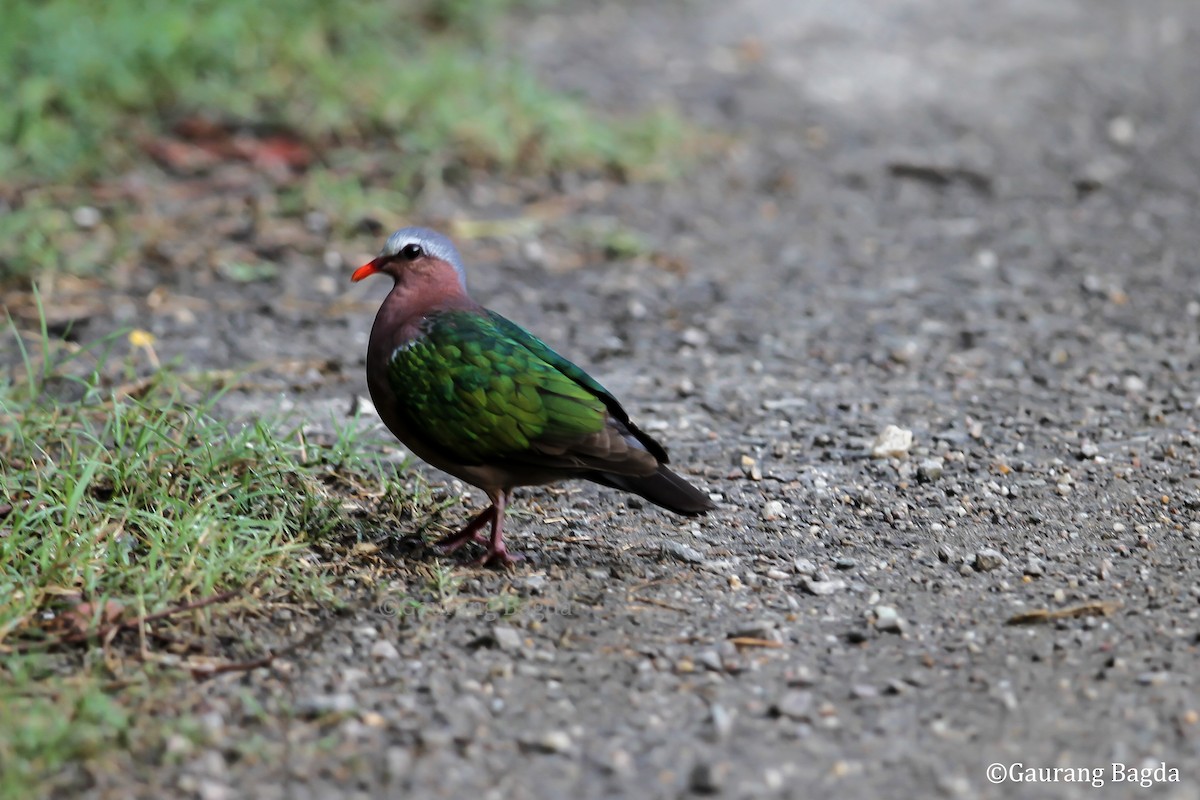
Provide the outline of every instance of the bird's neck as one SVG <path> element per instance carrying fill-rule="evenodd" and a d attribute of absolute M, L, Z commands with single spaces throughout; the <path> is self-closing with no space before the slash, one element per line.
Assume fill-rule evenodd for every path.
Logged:
<path fill-rule="evenodd" d="M 423 319 L 439 312 L 453 310 L 482 310 L 481 306 L 467 295 L 456 273 L 451 269 L 438 269 L 407 274 L 397 282 L 380 307 L 373 328 L 374 339 L 386 339 L 377 343 L 389 350 L 402 343 L 419 336 Z"/>

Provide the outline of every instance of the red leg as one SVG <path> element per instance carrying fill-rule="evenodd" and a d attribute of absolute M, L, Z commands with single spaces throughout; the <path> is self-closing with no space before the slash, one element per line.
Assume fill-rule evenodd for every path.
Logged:
<path fill-rule="evenodd" d="M 503 523 L 504 513 L 507 497 L 505 492 L 500 492 L 493 500 L 494 516 L 492 520 L 492 530 L 491 537 L 487 552 L 476 563 L 484 565 L 493 563 L 503 566 L 507 566 L 523 559 L 522 555 L 509 553 L 503 539 Z"/>
<path fill-rule="evenodd" d="M 461 530 L 437 542 L 435 546 L 444 554 L 449 554 L 454 552 L 470 541 L 476 541 L 485 545 L 489 545 L 489 539 L 478 531 L 491 521 L 494 528 L 494 520 L 497 514 L 497 509 L 495 503 L 481 512 Z"/>

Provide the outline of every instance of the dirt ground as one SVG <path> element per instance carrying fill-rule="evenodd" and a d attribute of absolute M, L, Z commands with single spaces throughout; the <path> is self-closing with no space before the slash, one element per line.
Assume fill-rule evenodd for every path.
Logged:
<path fill-rule="evenodd" d="M 697 0 L 677 3 L 582 3 L 530 16 L 509 35 L 545 79 L 618 111 L 668 105 L 727 144 L 670 183 L 633 185 L 566 178 L 552 184 L 491 181 L 429 194 L 418 223 L 453 219 L 536 220 L 500 225 L 503 236 L 461 240 L 474 294 L 588 368 L 671 450 L 673 463 L 720 499 L 720 511 L 693 523 L 589 484 L 524 492 L 512 508 L 512 545 L 530 558 L 511 572 L 459 567 L 451 601 L 418 609 L 403 602 L 435 569 L 432 555 L 385 530 L 401 557 L 390 587 L 345 586 L 352 610 L 333 619 L 319 645 L 263 669 L 202 683 L 194 706 L 213 746 L 176 742 L 125 776 L 101 776 L 88 796 L 561 798 L 658 797 L 1200 797 L 1200 465 L 1200 265 L 1200 81 L 1200 6 L 1186 0 L 1012 0 L 1008 2 Z M 236 289 L 183 274 L 158 279 L 176 297 L 218 298 L 157 314 L 151 293 L 114 304 L 118 322 L 150 315 L 162 355 L 210 365 L 289 363 L 233 402 L 238 412 L 291 407 L 321 428 L 365 398 L 365 337 L 386 283 L 346 284 L 356 251 L 319 259 L 282 247 L 278 283 Z M 578 233 L 616 225 L 641 235 L 635 257 L 607 260 Z M 913 433 L 903 452 L 871 458 L 872 442 L 890 424 Z M 281 611 L 267 637 L 298 638 L 311 622 Z M 477 491 L 438 519 L 452 527 L 483 499 Z M 485 598 L 520 597 L 518 611 L 503 619 Z M 1141 787 L 1127 771 L 1164 766 Z M 1002 784 L 989 781 L 990 764 L 1005 765 Z M 1026 768 L 1072 768 L 1029 778 Z"/>

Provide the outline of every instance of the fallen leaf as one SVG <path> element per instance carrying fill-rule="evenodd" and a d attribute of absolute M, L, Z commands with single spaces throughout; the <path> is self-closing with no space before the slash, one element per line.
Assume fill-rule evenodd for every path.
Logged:
<path fill-rule="evenodd" d="M 1039 609 L 1015 615 L 1007 620 L 1005 624 L 1012 625 L 1040 624 L 1062 619 L 1075 618 L 1087 616 L 1110 616 L 1124 606 L 1122 602 L 1116 601 L 1094 601 L 1075 606 L 1059 609 Z"/>
<path fill-rule="evenodd" d="M 780 648 L 784 646 L 782 642 L 754 637 L 731 637 L 728 641 L 740 648 L 746 647 L 769 648 Z"/>
<path fill-rule="evenodd" d="M 58 616 L 55 621 L 56 626 L 72 634 L 85 635 L 96 630 L 113 624 L 119 621 L 125 610 L 124 605 L 116 600 L 109 599 L 105 601 L 102 608 L 91 602 L 81 602 Z"/>

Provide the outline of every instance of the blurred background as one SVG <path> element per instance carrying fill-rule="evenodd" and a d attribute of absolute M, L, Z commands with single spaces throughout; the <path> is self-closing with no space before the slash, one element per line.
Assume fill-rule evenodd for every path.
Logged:
<path fill-rule="evenodd" d="M 393 0 L 343 4 L 282 0 L 253 5 L 206 0 L 159 4 L 123 0 L 101 7 L 64 0 L 37 3 L 5 2 L 0 40 L 0 70 L 6 77 L 0 120 L 0 284 L 5 308 L 25 325 L 37 317 L 29 287 L 37 281 L 51 329 L 76 331 L 99 315 L 152 330 L 159 315 L 185 320 L 213 301 L 240 299 L 250 284 L 272 287 L 259 298 L 304 280 L 308 299 L 342 293 L 341 253 L 374 251 L 386 233 L 411 217 L 424 201 L 426 217 L 449 216 L 447 192 L 467 190 L 483 176 L 538 178 L 569 172 L 594 175 L 664 177 L 683 140 L 682 124 L 667 108 L 610 116 L 537 78 L 505 42 L 521 33 L 513 14 L 534 15 L 549 4 L 527 0 Z M 303 279 L 288 278 L 302 262 Z"/>

